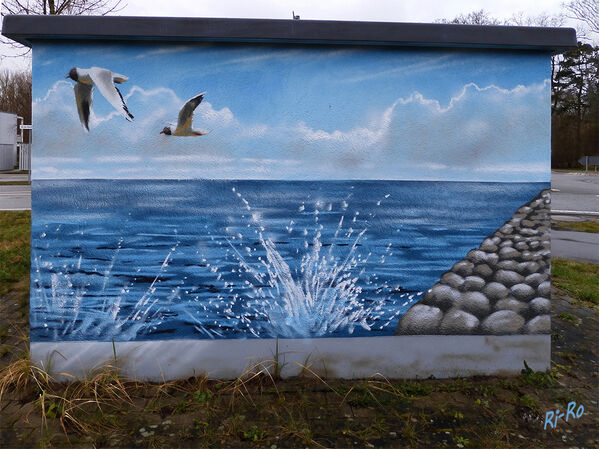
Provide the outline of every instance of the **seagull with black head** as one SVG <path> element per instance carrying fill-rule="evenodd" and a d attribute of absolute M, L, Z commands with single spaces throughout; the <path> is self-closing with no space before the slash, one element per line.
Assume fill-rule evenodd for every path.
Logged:
<path fill-rule="evenodd" d="M 71 79 L 76 82 L 74 88 L 77 107 L 80 120 L 85 129 L 89 132 L 89 119 L 91 111 L 93 86 L 96 86 L 105 99 L 120 113 L 129 121 L 132 121 L 134 117 L 129 111 L 121 93 L 114 83 L 120 84 L 127 81 L 128 77 L 104 68 L 94 67 L 87 69 L 73 67 L 66 77 Z"/>
<path fill-rule="evenodd" d="M 192 136 L 202 136 L 208 134 L 208 132 L 203 132 L 192 128 L 193 115 L 196 108 L 202 101 L 206 93 L 207 92 L 202 92 L 187 101 L 180 110 L 177 124 L 175 128 L 171 126 L 164 127 L 160 134 L 164 134 L 170 136 L 179 136 L 183 137 Z"/>

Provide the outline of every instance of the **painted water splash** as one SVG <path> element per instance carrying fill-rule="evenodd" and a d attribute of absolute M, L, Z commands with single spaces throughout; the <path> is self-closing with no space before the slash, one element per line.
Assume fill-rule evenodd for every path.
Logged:
<path fill-rule="evenodd" d="M 374 299 L 368 299 L 362 295 L 363 290 L 359 283 L 360 278 L 366 277 L 366 285 L 373 285 L 377 274 L 365 272 L 365 264 L 371 256 L 372 252 L 363 255 L 357 251 L 361 240 L 367 231 L 367 219 L 362 223 L 358 220 L 359 212 L 355 212 L 351 221 L 352 226 L 365 226 L 360 230 L 354 230 L 351 226 L 344 230 L 345 215 L 341 216 L 331 241 L 327 245 L 328 249 L 323 249 L 322 236 L 323 225 L 319 221 L 320 208 L 331 212 L 333 204 L 324 205 L 317 202 L 314 209 L 314 227 L 311 231 L 304 227 L 301 233 L 305 236 L 303 256 L 296 249 L 296 257 L 301 257 L 300 269 L 292 270 L 272 238 L 265 236 L 265 227 L 259 214 L 255 212 L 240 192 L 232 188 L 251 216 L 250 232 L 256 234 L 267 257 L 255 256 L 242 233 L 228 237 L 231 257 L 236 259 L 240 275 L 251 288 L 246 292 L 244 315 L 235 317 L 245 323 L 248 331 L 257 336 L 298 338 L 327 336 L 341 330 L 351 335 L 357 325 L 368 331 L 374 326 L 383 329 L 396 319 L 401 310 L 391 314 L 383 306 L 392 298 L 391 289 L 386 285 L 380 286 L 379 291 L 386 288 L 389 292 L 388 296 L 378 296 Z M 399 293 L 398 297 L 410 296 L 405 303 L 412 303 L 420 294 Z M 294 221 L 292 219 L 285 228 L 288 233 L 293 232 Z M 305 212 L 306 207 L 304 203 L 297 208 L 300 213 Z M 345 212 L 349 206 L 345 199 L 341 204 Z M 385 249 L 385 254 L 391 254 L 391 243 Z M 201 326 L 201 322 L 192 314 L 188 315 Z M 225 298 L 220 294 L 216 301 L 223 302 Z M 203 325 L 198 330 L 210 334 Z M 351 244 L 344 243 L 355 234 Z M 343 242 L 338 241 L 340 234 L 344 234 Z M 385 257 L 383 253 L 380 263 L 384 263 Z M 309 240 L 310 231 L 314 236 Z"/>
<path fill-rule="evenodd" d="M 170 263 L 176 258 L 179 242 L 175 228 L 172 237 L 175 242 L 153 274 L 153 278 L 142 295 L 134 298 L 131 287 L 138 280 L 134 277 L 125 280 L 119 295 L 108 300 L 107 287 L 122 278 L 115 271 L 121 250 L 128 242 L 120 237 L 106 266 L 94 268 L 102 285 L 92 285 L 88 276 L 81 276 L 81 255 L 77 261 L 57 268 L 35 256 L 36 277 L 33 281 L 35 298 L 31 321 L 50 324 L 54 339 L 88 339 L 93 338 L 123 340 L 138 339 L 158 333 L 161 325 L 173 319 L 191 325 L 202 338 L 229 338 L 232 333 L 237 336 L 298 338 L 331 336 L 339 333 L 352 334 L 357 327 L 367 331 L 384 329 L 421 296 L 421 292 L 407 292 L 379 281 L 375 272 L 365 270 L 369 258 L 376 257 L 380 265 L 393 255 L 391 242 L 376 256 L 362 244 L 367 237 L 369 220 L 376 216 L 372 211 L 362 218 L 359 211 L 349 212 L 351 193 L 338 205 L 342 214 L 332 235 L 324 239 L 320 215 L 330 213 L 334 207 L 333 203 L 315 202 L 311 212 L 304 202 L 297 207 L 298 214 L 313 214 L 313 228 L 295 229 L 293 219 L 270 235 L 261 216 L 234 186 L 232 190 L 240 202 L 245 230 L 238 227 L 225 229 L 225 239 L 209 236 L 218 246 L 224 246 L 225 260 L 211 261 L 198 249 L 196 270 L 206 270 L 214 293 L 208 298 L 199 295 L 197 285 L 185 275 L 169 272 Z M 282 233 L 303 235 L 303 249 L 296 248 L 293 255 L 283 253 L 272 235 Z M 159 289 L 164 278 L 172 275 L 180 277 L 165 298 L 165 289 Z M 95 289 L 94 297 L 103 297 L 101 307 L 86 307 L 86 294 Z M 51 273 L 51 289 L 44 288 L 40 280 L 42 267 Z M 302 262 L 291 268 L 285 258 L 292 257 Z M 58 322 L 45 322 L 47 316 L 59 317 Z M 376 202 L 377 208 L 388 198 L 388 194 Z"/>
<path fill-rule="evenodd" d="M 142 297 L 138 299 L 132 311 L 124 311 L 120 304 L 129 300 L 132 285 L 135 280 L 125 283 L 116 299 L 110 302 L 105 299 L 100 308 L 88 309 L 84 306 L 85 298 L 92 284 L 86 281 L 87 277 L 80 274 L 82 259 L 81 255 L 76 264 L 66 265 L 56 268 L 49 262 L 43 262 L 40 257 L 34 255 L 33 260 L 35 269 L 33 279 L 31 318 L 32 322 L 43 322 L 44 327 L 48 327 L 47 316 L 60 317 L 50 323 L 54 339 L 59 340 L 68 334 L 73 339 L 87 340 L 93 337 L 104 339 L 131 340 L 140 335 L 148 334 L 161 323 L 160 310 L 153 309 L 158 299 L 153 297 L 156 290 L 155 286 L 168 265 L 168 261 L 177 248 L 178 241 L 165 258 L 154 279 Z M 105 293 L 116 260 L 124 240 L 120 238 L 113 256 L 103 273 L 103 279 L 100 294 Z M 42 268 L 53 271 L 51 275 L 51 287 L 49 292 L 41 285 L 40 280 Z"/>

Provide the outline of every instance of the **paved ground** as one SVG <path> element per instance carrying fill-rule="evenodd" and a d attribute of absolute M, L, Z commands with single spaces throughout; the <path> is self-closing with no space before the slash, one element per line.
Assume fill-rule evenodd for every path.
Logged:
<path fill-rule="evenodd" d="M 570 173 L 553 171 L 551 180 L 552 194 L 552 211 L 554 215 L 560 211 L 577 211 L 594 213 L 599 215 L 599 175 L 593 174 L 586 175 L 581 172 L 576 172 Z"/>
<path fill-rule="evenodd" d="M 31 209 L 31 191 L 29 185 L 2 185 L 0 182 L 0 210 L 27 210 Z"/>
<path fill-rule="evenodd" d="M 28 181 L 28 175 L 26 174 L 4 173 L 0 173 L 0 183 L 6 182 L 17 181 Z"/>
<path fill-rule="evenodd" d="M 563 231 L 552 229 L 551 234 L 551 245 L 552 257 L 583 261 L 593 263 L 599 263 L 599 234 L 595 233 L 567 231 Z"/>
<path fill-rule="evenodd" d="M 554 172 L 552 174 L 552 216 L 553 220 L 580 221 L 599 217 L 599 176 L 591 171 L 588 175 L 581 172 Z M 599 234 L 557 230 L 553 229 L 551 234 L 552 242 L 552 256 L 595 263 L 599 263 Z"/>

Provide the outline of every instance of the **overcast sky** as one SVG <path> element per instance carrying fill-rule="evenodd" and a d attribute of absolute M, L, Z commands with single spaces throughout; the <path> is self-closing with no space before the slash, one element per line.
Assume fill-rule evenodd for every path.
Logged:
<path fill-rule="evenodd" d="M 122 15 L 145 16 L 221 17 L 290 19 L 293 11 L 303 19 L 408 22 L 430 22 L 440 18 L 452 18 L 459 14 L 484 9 L 493 16 L 502 19 L 507 19 L 515 13 L 522 12 L 527 16 L 536 16 L 543 13 L 555 15 L 560 13 L 562 0 L 372 0 L 231 0 L 171 0 L 167 1 L 125 0 L 126 7 L 117 14 Z M 26 61 L 10 58 L 4 58 L 0 63 L 0 68 L 8 68 L 15 69 L 27 67 Z M 9 49 L 3 49 L 3 55 L 9 53 Z"/>
<path fill-rule="evenodd" d="M 304 19 L 316 19 L 409 22 L 429 22 L 439 18 L 452 18 L 456 15 L 483 8 L 496 17 L 506 18 L 519 11 L 523 11 L 527 15 L 537 15 L 543 12 L 554 14 L 559 13 L 562 0 L 453 0 L 449 1 L 439 0 L 376 0 L 258 0 L 249 1 L 205 0 L 172 0 L 168 2 L 155 2 L 144 0 L 127 0 L 128 6 L 118 14 L 129 15 L 176 16 L 265 18 L 289 19 L 293 10 Z"/>

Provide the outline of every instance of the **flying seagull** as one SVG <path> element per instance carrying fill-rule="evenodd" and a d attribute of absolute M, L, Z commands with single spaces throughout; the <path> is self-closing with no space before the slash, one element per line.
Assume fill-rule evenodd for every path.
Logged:
<path fill-rule="evenodd" d="M 92 90 L 95 85 L 100 92 L 109 103 L 129 121 L 133 120 L 134 116 L 129 111 L 120 92 L 114 83 L 120 84 L 128 80 L 128 77 L 113 72 L 105 68 L 93 67 L 85 69 L 75 67 L 71 69 L 66 77 L 76 81 L 74 88 L 78 112 L 80 120 L 85 129 L 89 131 L 89 119 L 92 103 Z"/>
<path fill-rule="evenodd" d="M 159 133 L 161 134 L 177 136 L 200 136 L 208 134 L 208 132 L 203 132 L 192 129 L 193 112 L 202 101 L 206 93 L 207 92 L 202 92 L 189 100 L 184 104 L 179 113 L 177 125 L 175 129 L 171 126 L 166 127 Z"/>

